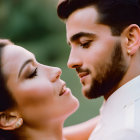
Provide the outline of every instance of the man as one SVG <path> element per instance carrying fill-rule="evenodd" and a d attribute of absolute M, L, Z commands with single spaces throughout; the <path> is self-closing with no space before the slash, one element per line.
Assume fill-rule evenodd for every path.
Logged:
<path fill-rule="evenodd" d="M 68 67 L 76 70 L 81 82 L 82 86 L 82 91 L 85 96 L 90 99 L 98 98 L 103 95 L 105 100 L 100 113 L 100 119 L 98 124 L 90 136 L 89 140 L 123 140 L 130 139 L 136 137 L 135 140 L 140 139 L 139 135 L 140 131 L 140 71 L 140 16 L 138 13 L 140 13 L 140 0 L 61 0 L 58 5 L 58 16 L 65 21 L 66 25 L 67 39 L 68 44 L 71 46 L 71 50 L 68 62 Z M 87 138 L 81 138 L 79 139 L 77 134 L 77 138 L 73 138 L 74 139 L 80 140 Z M 94 119 L 93 124 L 97 121 Z M 117 137 L 119 133 L 121 137 Z M 72 139 L 69 135 L 68 139 Z M 83 135 L 81 132 L 81 137 Z"/>

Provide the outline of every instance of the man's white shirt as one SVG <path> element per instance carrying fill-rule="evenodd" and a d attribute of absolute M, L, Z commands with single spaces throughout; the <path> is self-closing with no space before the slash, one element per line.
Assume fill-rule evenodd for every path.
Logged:
<path fill-rule="evenodd" d="M 124 140 L 129 139 L 131 140 L 131 136 L 133 140 L 140 140 L 140 76 L 138 76 L 127 83 L 114 92 L 103 105 L 100 111 L 100 121 L 99 123 L 92 133 L 89 139 L 90 140 Z"/>

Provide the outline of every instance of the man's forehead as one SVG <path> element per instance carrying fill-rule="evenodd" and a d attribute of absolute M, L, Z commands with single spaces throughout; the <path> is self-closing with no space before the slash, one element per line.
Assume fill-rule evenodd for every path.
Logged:
<path fill-rule="evenodd" d="M 71 36 L 80 32 L 90 32 L 95 26 L 96 28 L 98 18 L 98 14 L 95 8 L 90 6 L 89 7 L 81 8 L 83 9 L 78 9 L 71 14 L 67 20 L 66 23 L 67 38 L 71 38 Z"/>
<path fill-rule="evenodd" d="M 82 22 L 87 23 L 88 23 L 90 19 L 93 23 L 96 22 L 98 19 L 99 15 L 97 10 L 96 7 L 92 6 L 86 6 L 88 7 L 84 7 L 80 9 L 78 9 L 76 10 L 71 13 L 66 21 L 66 25 L 68 25 L 70 23 L 71 24 L 75 24 L 74 21 L 78 21 L 79 22 L 80 20 L 80 23 L 84 23 Z"/>
<path fill-rule="evenodd" d="M 58 5 L 62 3 L 63 2 L 68 1 L 66 0 L 59 0 L 58 3 Z"/>

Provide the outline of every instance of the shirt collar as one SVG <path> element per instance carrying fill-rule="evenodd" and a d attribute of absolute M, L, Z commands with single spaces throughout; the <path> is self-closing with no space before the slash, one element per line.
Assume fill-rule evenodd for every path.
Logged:
<path fill-rule="evenodd" d="M 115 114 L 119 112 L 121 112 L 119 111 L 127 105 L 130 104 L 136 100 L 140 98 L 140 76 L 137 76 L 137 77 L 128 82 L 113 93 L 104 104 L 102 109 L 101 112 L 102 115 L 106 115 L 108 116 L 111 112 L 111 114 Z"/>

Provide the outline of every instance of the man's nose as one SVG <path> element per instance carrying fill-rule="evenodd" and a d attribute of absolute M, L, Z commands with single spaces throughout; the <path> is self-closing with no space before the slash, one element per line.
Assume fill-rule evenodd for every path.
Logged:
<path fill-rule="evenodd" d="M 81 58 L 78 53 L 78 52 L 75 51 L 77 50 L 72 49 L 71 50 L 67 64 L 68 67 L 71 68 L 77 68 L 82 66 L 82 62 Z"/>

